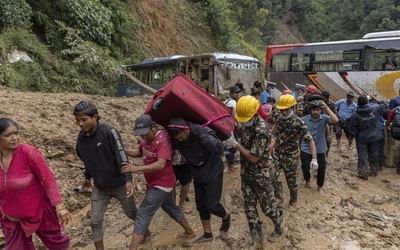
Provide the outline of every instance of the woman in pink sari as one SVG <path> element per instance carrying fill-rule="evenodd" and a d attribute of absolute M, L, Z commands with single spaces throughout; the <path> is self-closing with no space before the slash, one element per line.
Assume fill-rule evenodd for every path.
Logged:
<path fill-rule="evenodd" d="M 32 250 L 36 249 L 31 239 L 34 232 L 49 250 L 60 250 L 69 249 L 70 238 L 61 234 L 62 226 L 72 220 L 69 211 L 65 209 L 55 178 L 53 174 L 45 162 L 40 152 L 35 147 L 20 142 L 19 127 L 15 122 L 7 118 L 0 118 L 0 216 L 0 223 L 5 239 L 5 250 L 12 250 L 17 249 Z"/>

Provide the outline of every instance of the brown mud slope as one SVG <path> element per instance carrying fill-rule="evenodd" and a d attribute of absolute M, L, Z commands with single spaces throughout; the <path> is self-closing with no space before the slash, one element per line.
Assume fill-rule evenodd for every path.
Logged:
<path fill-rule="evenodd" d="M 332 152 L 328 161 L 326 184 L 322 193 L 316 191 L 315 186 L 311 189 L 305 189 L 303 180 L 299 175 L 299 198 L 298 207 L 294 210 L 287 208 L 288 191 L 285 183 L 284 235 L 274 242 L 268 242 L 268 236 L 273 228 L 270 220 L 262 215 L 266 229 L 264 235 L 266 239 L 265 249 L 400 249 L 400 226 L 399 211 L 400 177 L 393 168 L 386 168 L 376 177 L 372 177 L 367 182 L 354 177 L 356 169 L 355 150 L 341 153 Z M 74 123 L 74 118 L 71 113 L 74 106 L 81 100 L 91 100 L 98 105 L 102 121 L 113 125 L 120 131 L 126 148 L 136 146 L 138 138 L 133 137 L 133 120 L 142 113 L 150 96 L 132 98 L 113 98 L 75 94 L 22 93 L 0 87 L 0 99 L 1 103 L 0 116 L 12 118 L 20 124 L 22 137 L 25 142 L 32 144 L 39 148 L 56 177 L 67 207 L 73 215 L 73 222 L 66 227 L 66 233 L 71 236 L 73 249 L 94 249 L 90 237 L 90 230 L 88 212 L 91 200 L 83 195 L 74 193 L 73 188 L 79 185 L 83 177 L 83 166 L 74 151 L 76 138 L 79 129 Z M 240 179 L 238 174 L 234 175 L 226 173 L 222 200 L 226 207 L 232 214 L 232 224 L 228 240 L 223 240 L 218 237 L 213 241 L 198 245 L 179 239 L 175 239 L 175 235 L 181 232 L 180 227 L 162 211 L 157 212 L 150 226 L 154 236 L 151 242 L 140 247 L 144 249 L 246 249 L 250 241 L 248 228 L 242 204 L 243 200 L 240 188 Z M 125 217 L 119 205 L 113 200 L 107 209 L 105 220 L 105 243 L 107 249 L 128 249 L 134 224 Z M 136 199 L 140 204 L 145 188 L 142 175 L 135 175 Z M 203 231 L 197 214 L 194 210 L 187 218 L 199 236 Z M 219 236 L 218 229 L 221 221 L 213 216 L 212 223 L 215 236 Z M 190 204 L 195 211 L 193 192 L 190 192 Z M 45 249 L 38 243 L 38 249 Z M 311 184 L 316 185 L 314 177 Z M 4 240 L 0 237 L 0 245 Z"/>
<path fill-rule="evenodd" d="M 134 32 L 140 36 L 140 43 L 145 55 L 149 58 L 180 54 L 186 55 L 209 52 L 217 52 L 215 48 L 212 44 L 211 33 L 199 15 L 199 10 L 191 8 L 195 7 L 187 1 L 177 0 L 154 0 L 150 1 L 146 0 L 131 0 L 132 12 L 139 22 L 139 30 Z"/>

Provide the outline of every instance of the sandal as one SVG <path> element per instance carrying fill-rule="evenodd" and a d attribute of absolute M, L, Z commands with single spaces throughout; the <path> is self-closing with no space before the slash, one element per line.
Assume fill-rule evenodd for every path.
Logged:
<path fill-rule="evenodd" d="M 90 196 L 92 192 L 92 190 L 90 188 L 86 187 L 79 186 L 73 189 L 76 193 L 85 194 L 83 195 L 88 195 Z"/>

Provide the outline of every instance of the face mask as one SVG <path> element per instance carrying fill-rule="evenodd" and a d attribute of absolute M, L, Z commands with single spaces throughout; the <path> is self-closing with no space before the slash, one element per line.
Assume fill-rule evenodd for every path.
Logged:
<path fill-rule="evenodd" d="M 286 116 L 282 116 L 284 115 L 280 114 L 283 119 L 286 120 L 290 119 L 294 114 L 293 110 Z"/>
<path fill-rule="evenodd" d="M 245 127 L 251 127 L 253 125 L 254 121 L 254 119 L 251 120 L 247 122 L 242 123 L 242 126 Z"/>

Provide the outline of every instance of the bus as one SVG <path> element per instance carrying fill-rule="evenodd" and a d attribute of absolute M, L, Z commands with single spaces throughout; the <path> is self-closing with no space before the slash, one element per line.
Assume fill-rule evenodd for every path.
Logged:
<path fill-rule="evenodd" d="M 277 88 L 281 90 L 288 89 L 293 89 L 296 83 L 307 85 L 313 84 L 321 91 L 329 91 L 333 100 L 341 99 L 345 97 L 347 92 L 353 92 L 357 95 L 366 94 L 373 94 L 382 100 L 386 100 L 392 98 L 399 92 L 400 86 L 400 71 L 397 59 L 400 54 L 400 31 L 391 31 L 387 32 L 378 32 L 366 34 L 362 39 L 325 42 L 278 45 L 267 46 L 266 53 L 266 80 L 277 83 Z"/>
<path fill-rule="evenodd" d="M 155 89 L 159 89 L 173 79 L 179 72 L 189 76 L 195 83 L 216 96 L 221 95 L 226 95 L 228 88 L 237 83 L 242 83 L 247 93 L 250 93 L 250 89 L 256 81 L 262 82 L 262 75 L 258 59 L 248 56 L 229 53 L 204 53 L 206 54 L 188 55 L 177 55 L 165 57 L 147 59 L 137 64 L 122 66 L 141 82 Z M 118 96 L 134 96 L 138 95 L 149 94 L 146 90 L 139 86 L 134 84 L 129 78 L 122 74 L 118 78 Z"/>

